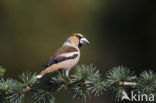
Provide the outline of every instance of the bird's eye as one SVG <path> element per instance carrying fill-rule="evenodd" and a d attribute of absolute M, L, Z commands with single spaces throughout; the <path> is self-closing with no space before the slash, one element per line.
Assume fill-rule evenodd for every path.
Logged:
<path fill-rule="evenodd" d="M 82 37 L 78 35 L 75 36 L 80 40 Z"/>

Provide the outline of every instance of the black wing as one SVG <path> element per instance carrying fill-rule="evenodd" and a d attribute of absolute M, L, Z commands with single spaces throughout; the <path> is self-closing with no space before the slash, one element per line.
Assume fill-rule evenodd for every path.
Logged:
<path fill-rule="evenodd" d="M 56 64 L 63 61 L 70 59 L 74 59 L 79 55 L 77 54 L 72 55 L 74 56 L 64 57 L 62 56 L 53 58 L 48 61 L 47 63 L 42 66 L 44 69 L 54 64 Z"/>

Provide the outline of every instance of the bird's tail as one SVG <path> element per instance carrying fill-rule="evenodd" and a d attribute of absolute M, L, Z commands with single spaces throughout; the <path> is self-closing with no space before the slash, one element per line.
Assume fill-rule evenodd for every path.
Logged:
<path fill-rule="evenodd" d="M 42 77 L 42 75 L 38 75 L 34 78 L 38 79 Z"/>
<path fill-rule="evenodd" d="M 35 77 L 37 79 L 39 79 L 43 77 L 46 73 L 51 72 L 53 72 L 48 70 L 49 69 L 44 69 L 46 70 L 43 70 L 40 74 Z"/>
<path fill-rule="evenodd" d="M 42 78 L 45 74 L 56 71 L 57 69 L 58 71 L 58 67 L 54 66 L 50 67 L 42 71 L 42 72 L 34 78 L 38 79 Z"/>

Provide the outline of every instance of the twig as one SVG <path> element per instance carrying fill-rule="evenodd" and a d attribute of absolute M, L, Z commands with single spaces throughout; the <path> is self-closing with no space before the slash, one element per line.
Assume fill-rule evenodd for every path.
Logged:
<path fill-rule="evenodd" d="M 134 82 L 125 82 L 121 81 L 120 80 L 119 85 L 124 86 L 135 86 L 138 85 Z"/>
<path fill-rule="evenodd" d="M 28 92 L 32 90 L 30 89 L 32 88 L 28 87 L 24 89 L 23 88 L 23 92 Z"/>

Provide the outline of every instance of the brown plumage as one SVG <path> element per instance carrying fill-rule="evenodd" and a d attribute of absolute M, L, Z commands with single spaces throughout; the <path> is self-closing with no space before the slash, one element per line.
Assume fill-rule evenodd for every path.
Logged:
<path fill-rule="evenodd" d="M 66 53 L 77 52 L 79 50 L 74 47 L 68 46 L 62 46 L 61 48 L 56 51 L 56 53 L 53 53 L 55 54 L 51 57 L 56 57 L 62 54 Z"/>
<path fill-rule="evenodd" d="M 80 34 L 79 33 L 75 33 L 71 35 L 70 35 L 65 42 L 61 48 L 57 50 L 48 62 L 44 65 L 44 70 L 40 74 L 36 76 L 36 78 L 40 78 L 47 73 L 55 71 L 61 69 L 61 68 L 66 70 L 66 76 L 69 78 L 68 76 L 69 72 L 71 69 L 72 68 L 78 63 L 80 56 L 80 52 L 79 48 L 84 44 L 88 44 L 90 42 Z"/>

